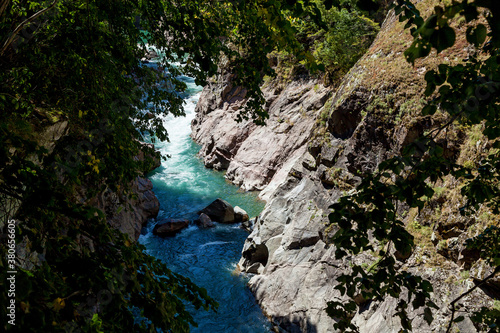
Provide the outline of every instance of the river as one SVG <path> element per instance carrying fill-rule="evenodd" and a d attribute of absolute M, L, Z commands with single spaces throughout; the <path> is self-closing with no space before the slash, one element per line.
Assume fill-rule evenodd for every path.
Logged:
<path fill-rule="evenodd" d="M 255 299 L 246 286 L 249 277 L 232 273 L 240 257 L 244 241 L 248 234 L 237 225 L 216 224 L 216 228 L 200 229 L 193 225 L 173 237 L 163 239 L 152 234 L 152 230 L 156 222 L 151 221 L 143 230 L 138 242 L 145 246 L 148 254 L 160 259 L 173 271 L 189 278 L 199 286 L 207 289 L 209 295 L 219 303 L 218 313 L 190 310 L 198 326 L 192 328 L 192 332 L 214 333 L 221 332 L 271 332 L 271 326 L 256 303 Z M 264 207 L 264 203 L 258 200 L 255 193 L 243 193 L 235 186 L 227 182 L 222 173 L 205 168 L 201 160 L 196 155 L 200 147 L 190 139 L 190 123 L 194 116 L 194 111 L 202 87 L 196 86 L 193 79 L 186 77 L 181 77 L 188 86 L 185 108 L 186 116 L 176 118 L 169 116 L 163 120 L 169 133 L 170 142 L 155 143 L 156 149 L 171 156 L 157 169 L 147 176 L 153 183 L 155 192 L 160 202 L 160 210 L 157 221 L 169 218 L 186 218 L 192 220 L 197 217 L 196 213 L 217 198 L 222 198 L 235 206 L 239 206 L 248 212 L 250 217 L 258 215 Z"/>

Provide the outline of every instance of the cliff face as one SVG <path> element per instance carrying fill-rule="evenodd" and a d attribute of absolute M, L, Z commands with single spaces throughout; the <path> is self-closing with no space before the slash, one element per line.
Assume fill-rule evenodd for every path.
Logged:
<path fill-rule="evenodd" d="M 281 330 L 288 332 L 333 332 L 334 321 L 324 312 L 327 302 L 340 299 L 340 293 L 334 289 L 336 278 L 349 269 L 351 263 L 370 265 L 375 259 L 367 254 L 335 260 L 334 246 L 328 246 L 324 235 L 329 205 L 345 193 L 353 190 L 363 176 L 374 171 L 380 162 L 396 154 L 406 145 L 428 130 L 445 122 L 446 116 L 420 117 L 425 86 L 424 73 L 443 61 L 455 62 L 467 56 L 467 43 L 459 40 L 451 50 L 417 61 L 413 68 L 404 59 L 403 52 L 411 44 L 411 37 L 391 12 L 384 22 L 379 35 L 364 57 L 354 66 L 334 92 L 312 80 L 296 81 L 277 91 L 272 84 L 264 88 L 268 101 L 266 107 L 271 116 L 267 127 L 258 128 L 248 122 L 235 123 L 235 114 L 244 102 L 244 91 L 231 85 L 230 75 L 222 75 L 204 89 L 193 125 L 193 138 L 203 146 L 200 153 L 207 166 L 228 170 L 227 178 L 245 189 L 263 189 L 261 195 L 268 202 L 244 245 L 239 266 L 242 271 L 255 274 L 248 284 L 264 311 Z M 462 247 L 463 240 L 485 225 L 479 217 L 461 218 L 457 209 L 463 201 L 459 194 L 460 183 L 454 179 L 446 179 L 435 185 L 444 190 L 440 198 L 429 203 L 439 214 L 426 209 L 419 216 L 412 210 L 405 212 L 408 229 L 415 237 L 417 247 L 409 258 L 400 260 L 399 269 L 415 273 L 431 281 L 434 287 L 433 301 L 440 307 L 431 326 L 427 325 L 421 312 L 415 312 L 413 324 L 415 332 L 445 331 L 450 312 L 448 306 L 450 301 L 473 286 L 475 280 L 485 277 L 491 269 Z M 373 301 L 363 305 L 353 319 L 362 332 L 397 332 L 400 328 L 398 318 L 393 316 L 398 300 L 388 298 L 382 302 Z M 476 158 L 488 150 L 488 144 L 469 131 L 454 125 L 450 131 L 439 138 L 444 146 L 446 155 L 459 162 Z M 467 311 L 493 302 L 489 295 L 498 287 L 494 282 L 482 290 L 477 290 L 463 299 L 462 307 Z M 461 332 L 477 332 L 469 318 L 455 325 Z M 432 8 L 436 1 L 420 1 L 420 9 Z"/>
<path fill-rule="evenodd" d="M 83 183 L 74 189 L 74 199 L 83 204 L 100 209 L 105 213 L 107 222 L 113 227 L 129 236 L 131 241 L 135 241 L 139 238 L 141 229 L 148 219 L 157 217 L 159 210 L 159 201 L 152 190 L 153 186 L 149 179 L 138 176 L 128 184 L 129 195 L 115 192 L 108 188 L 106 183 L 106 189 L 91 198 L 87 194 L 89 186 Z M 45 148 L 47 156 L 52 154 L 55 149 L 63 146 L 62 139 L 69 135 L 70 129 L 66 120 L 48 116 L 44 113 L 37 111 L 37 117 L 33 125 L 35 129 L 32 136 L 39 146 Z M 40 259 L 37 252 L 32 251 L 30 241 L 25 235 L 21 242 L 16 246 L 18 265 L 24 269 L 31 270 L 38 264 Z M 16 215 L 23 203 L 21 199 L 14 198 L 1 194 L 0 199 L 3 205 L 3 209 L 0 213 L 0 230 L 3 230 L 7 220 Z M 85 236 L 79 234 L 76 239 L 80 246 L 94 248 L 93 242 Z M 153 169 L 160 166 L 160 159 L 154 155 L 149 166 Z M 39 159 L 35 154 L 28 158 L 35 163 L 43 166 L 45 162 L 44 158 Z M 145 160 L 145 149 L 136 156 L 136 160 Z M 62 181 L 64 182 L 64 176 L 60 175 Z M 155 147 L 148 145 L 150 149 Z M 68 218 L 67 222 L 72 223 Z M 142 170 L 145 172 L 150 170 Z"/>
<path fill-rule="evenodd" d="M 84 183 L 76 191 L 75 196 L 81 202 L 99 209 L 105 213 L 108 223 L 115 228 L 128 235 L 132 241 L 136 241 L 139 237 L 142 226 L 146 223 L 149 218 L 155 218 L 159 211 L 159 201 L 152 190 L 153 186 L 151 180 L 138 176 L 128 184 L 130 191 L 129 195 L 115 192 L 107 188 L 94 197 L 90 198 L 86 195 L 87 187 Z M 68 134 L 69 130 L 68 122 L 64 120 L 60 120 L 52 122 L 45 119 L 42 123 L 36 137 L 39 145 L 47 149 L 50 155 L 62 138 Z M 152 158 L 151 168 L 153 169 L 160 166 L 160 159 L 156 156 Z M 146 157 L 143 150 L 134 159 L 144 161 Z M 10 216 L 14 216 L 16 211 L 20 204 L 13 201 L 11 205 L 16 207 Z M 153 145 L 143 144 L 144 148 L 154 149 Z M 37 161 L 37 163 L 43 163 L 43 161 Z M 145 173 L 151 170 L 144 170 Z"/>
<path fill-rule="evenodd" d="M 221 72 L 217 79 L 209 83 L 204 89 L 196 109 L 197 115 L 192 124 L 192 138 L 202 146 L 199 155 L 202 157 L 206 166 L 217 169 L 227 169 L 226 177 L 245 190 L 261 190 L 271 182 L 280 182 L 284 175 L 276 173 L 280 170 L 289 168 L 293 161 L 305 152 L 307 143 L 311 136 L 318 112 L 329 96 L 330 90 L 324 87 L 317 80 L 307 79 L 292 82 L 285 87 L 269 82 L 263 90 L 267 102 L 265 108 L 269 115 L 267 126 L 261 127 L 255 126 L 251 121 L 235 122 L 236 116 L 245 101 L 245 90 L 232 84 L 232 75 Z"/>
<path fill-rule="evenodd" d="M 148 178 L 138 177 L 129 184 L 132 195 L 131 197 L 111 191 L 110 189 L 106 189 L 91 200 L 91 204 L 106 213 L 107 221 L 113 227 L 128 235 L 130 239 L 135 241 L 139 238 L 142 226 L 146 224 L 148 219 L 157 217 L 159 210 L 159 201 L 152 190 L 154 185 Z"/>
<path fill-rule="evenodd" d="M 114 192 L 107 188 L 92 199 L 89 204 L 98 208 L 105 212 L 108 222 L 113 227 L 128 235 L 132 241 L 138 241 L 142 227 L 146 224 L 148 219 L 156 218 L 159 212 L 160 205 L 158 199 L 153 191 L 153 185 L 151 181 L 143 176 L 138 176 L 129 183 L 130 195 Z M 161 161 L 159 156 L 149 156 L 152 160 L 151 170 L 144 170 L 145 173 L 155 169 L 161 165 Z M 143 150 L 134 159 L 144 161 L 146 157 Z M 154 149 L 154 145 L 142 143 L 143 147 L 148 146 L 147 148 Z"/>

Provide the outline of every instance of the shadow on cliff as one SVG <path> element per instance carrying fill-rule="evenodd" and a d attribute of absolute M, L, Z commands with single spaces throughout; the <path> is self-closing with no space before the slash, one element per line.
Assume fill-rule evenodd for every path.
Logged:
<path fill-rule="evenodd" d="M 287 317 L 283 317 L 275 318 L 272 322 L 274 327 L 281 333 L 320 333 L 316 325 L 312 323 L 309 319 L 303 319 L 301 320 L 291 315 Z"/>

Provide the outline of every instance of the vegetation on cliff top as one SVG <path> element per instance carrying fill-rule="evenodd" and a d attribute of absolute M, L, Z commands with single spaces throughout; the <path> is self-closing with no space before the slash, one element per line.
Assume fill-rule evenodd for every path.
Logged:
<path fill-rule="evenodd" d="M 291 24 L 294 29 L 298 40 L 306 50 L 310 51 L 320 66 L 321 71 L 313 73 L 322 75 L 325 85 L 336 85 L 344 75 L 366 51 L 375 37 L 379 29 L 379 19 L 386 11 L 387 6 L 380 4 L 376 1 L 367 1 L 349 0 L 343 1 L 335 6 L 329 1 L 314 0 L 321 14 L 322 21 L 301 18 L 291 20 Z M 275 51 L 270 54 L 272 61 L 277 63 L 277 72 L 279 79 L 286 82 L 303 74 L 308 73 L 303 61 L 299 61 L 294 55 L 286 50 L 279 52 Z"/>
<path fill-rule="evenodd" d="M 429 298 L 433 288 L 429 282 L 404 270 L 398 270 L 394 251 L 403 256 L 409 255 L 415 246 L 413 237 L 406 229 L 398 209 L 402 204 L 421 210 L 429 199 L 440 194 L 434 184 L 450 175 L 464 183 L 461 193 L 467 200 L 457 213 L 470 214 L 486 207 L 495 214 L 499 213 L 499 169 L 498 138 L 500 134 L 498 117 L 499 87 L 499 41 L 498 6 L 492 1 L 449 1 L 435 8 L 425 21 L 411 1 L 397 0 L 395 4 L 396 13 L 400 15 L 400 21 L 407 21 L 406 28 L 411 30 L 414 41 L 405 53 L 407 59 L 410 63 L 427 56 L 435 49 L 438 53 L 454 46 L 457 39 L 455 30 L 450 27 L 450 21 L 460 16 L 469 25 L 465 33 L 467 41 L 476 48 L 468 59 L 456 65 L 442 64 L 426 73 L 427 88 L 425 94 L 431 98 L 422 111 L 422 115 L 434 115 L 437 111 L 448 114 L 448 121 L 407 146 L 402 154 L 380 164 L 378 171 L 372 175 L 366 175 L 354 194 L 343 197 L 332 206 L 333 210 L 329 217 L 331 222 L 341 227 L 332 237 L 332 241 L 337 247 L 336 254 L 338 258 L 368 250 L 378 251 L 380 258 L 377 263 L 368 269 L 355 265 L 350 272 L 340 277 L 338 289 L 353 300 L 347 302 L 329 302 L 328 314 L 340 319 L 336 327 L 344 331 L 356 331 L 356 326 L 349 321 L 357 307 L 354 297 L 361 295 L 364 300 L 379 300 L 389 296 L 399 299 L 396 312 L 405 331 L 412 331 L 410 312 L 421 308 L 425 320 L 431 325 L 433 318 L 432 309 L 437 307 Z M 448 158 L 438 136 L 455 122 L 467 125 L 481 125 L 481 131 L 489 141 L 492 149 L 479 163 L 458 164 Z M 490 272 L 472 288 L 452 301 L 449 306 L 451 315 L 446 330 L 450 332 L 454 324 L 463 320 L 463 316 L 456 317 L 461 299 L 475 289 L 485 284 L 500 271 L 499 229 L 494 224 L 477 236 L 468 240 L 466 246 L 491 266 Z M 479 330 L 495 332 L 500 326 L 500 313 L 498 309 L 480 308 L 470 317 Z"/>

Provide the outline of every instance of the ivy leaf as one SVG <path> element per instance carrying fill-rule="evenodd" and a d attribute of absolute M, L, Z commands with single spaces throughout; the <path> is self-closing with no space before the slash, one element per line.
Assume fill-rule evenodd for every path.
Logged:
<path fill-rule="evenodd" d="M 418 39 L 413 42 L 413 43 L 404 53 L 407 60 L 409 62 L 413 64 L 414 63 L 416 59 L 420 58 L 425 57 L 429 54 L 431 50 L 431 46 L 425 41 L 422 39 Z"/>
<path fill-rule="evenodd" d="M 422 110 L 422 115 L 426 116 L 427 115 L 433 115 L 437 111 L 437 107 L 436 106 L 432 104 L 427 104 Z"/>
<path fill-rule="evenodd" d="M 463 12 L 463 14 L 467 22 L 471 22 L 473 20 L 477 19 L 478 15 L 477 7 L 471 4 L 466 6 Z"/>
<path fill-rule="evenodd" d="M 456 38 L 455 31 L 447 25 L 434 31 L 430 38 L 430 42 L 434 48 L 436 48 L 438 53 L 454 45 Z"/>
<path fill-rule="evenodd" d="M 486 39 L 487 35 L 487 28 L 482 24 L 477 24 L 479 25 L 474 28 L 475 27 L 470 27 L 467 29 L 466 36 L 468 42 L 476 46 L 477 47 L 483 44 Z"/>
<path fill-rule="evenodd" d="M 426 307 L 424 310 L 424 319 L 427 323 L 429 325 L 433 322 L 434 318 L 433 319 L 432 310 L 431 312 L 430 308 Z"/>

